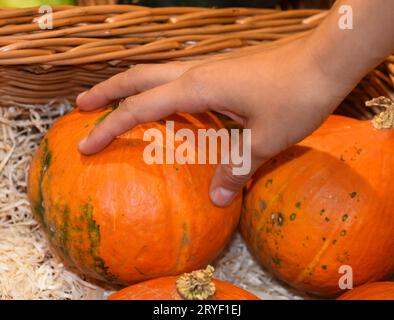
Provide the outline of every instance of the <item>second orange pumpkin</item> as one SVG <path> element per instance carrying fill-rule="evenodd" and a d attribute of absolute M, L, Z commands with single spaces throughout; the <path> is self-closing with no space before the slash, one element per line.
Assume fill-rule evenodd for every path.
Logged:
<path fill-rule="evenodd" d="M 242 234 L 250 249 L 263 265 L 292 286 L 318 295 L 331 296 L 341 292 L 340 283 L 341 279 L 347 281 L 353 275 L 354 287 L 369 281 L 387 278 L 394 270 L 394 150 L 394 129 L 375 129 L 371 123 L 338 116 L 331 116 L 320 129 L 299 144 L 287 150 L 264 165 L 256 175 L 252 185 L 246 195 L 241 223 Z"/>

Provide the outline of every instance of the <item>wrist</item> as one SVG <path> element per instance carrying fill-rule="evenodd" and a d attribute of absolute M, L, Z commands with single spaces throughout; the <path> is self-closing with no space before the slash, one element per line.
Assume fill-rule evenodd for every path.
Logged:
<path fill-rule="evenodd" d="M 379 64 L 389 55 L 394 51 L 394 44 L 392 41 L 392 35 L 394 35 L 394 24 L 393 19 L 387 16 L 384 1 L 365 2 L 361 0 L 348 0 L 346 1 L 337 1 L 331 10 L 331 12 L 318 28 L 307 38 L 306 45 L 314 62 L 325 76 L 343 86 L 355 86 L 365 75 Z M 346 5 L 352 8 L 352 16 L 353 22 L 349 29 L 344 29 L 340 27 L 339 22 L 343 15 L 340 11 L 341 5 Z M 386 30 L 388 34 L 382 34 L 382 30 Z"/>

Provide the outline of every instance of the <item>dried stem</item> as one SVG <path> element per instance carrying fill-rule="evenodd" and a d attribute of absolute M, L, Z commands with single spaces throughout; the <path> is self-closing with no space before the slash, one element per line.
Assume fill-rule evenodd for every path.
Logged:
<path fill-rule="evenodd" d="M 216 290 L 215 285 L 212 280 L 214 269 L 212 266 L 208 265 L 206 269 L 194 271 L 190 273 L 186 273 L 178 277 L 176 282 L 176 286 L 177 290 L 181 297 L 187 300 L 206 300 L 210 298 L 214 295 Z"/>

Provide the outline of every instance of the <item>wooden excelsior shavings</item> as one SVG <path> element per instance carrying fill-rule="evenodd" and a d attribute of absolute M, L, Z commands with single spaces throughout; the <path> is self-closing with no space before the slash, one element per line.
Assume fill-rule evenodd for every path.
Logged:
<path fill-rule="evenodd" d="M 375 116 L 372 121 L 373 126 L 377 129 L 385 129 L 394 128 L 394 103 L 391 99 L 382 96 L 382 97 L 375 98 L 371 100 L 366 102 L 366 106 L 369 107 L 377 107 L 382 108 L 385 110 Z"/>

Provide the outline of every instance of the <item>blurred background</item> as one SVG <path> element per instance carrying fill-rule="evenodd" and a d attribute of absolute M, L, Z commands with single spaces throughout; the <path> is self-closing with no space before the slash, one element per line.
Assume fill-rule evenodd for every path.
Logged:
<path fill-rule="evenodd" d="M 46 4 L 51 5 L 92 5 L 115 4 L 131 4 L 154 7 L 167 6 L 186 6 L 209 7 L 261 7 L 272 8 L 276 7 L 284 9 L 297 8 L 329 8 L 335 0 L 188 0 L 190 1 L 182 0 L 16 0 L 0 0 L 0 7 L 28 7 Z"/>

